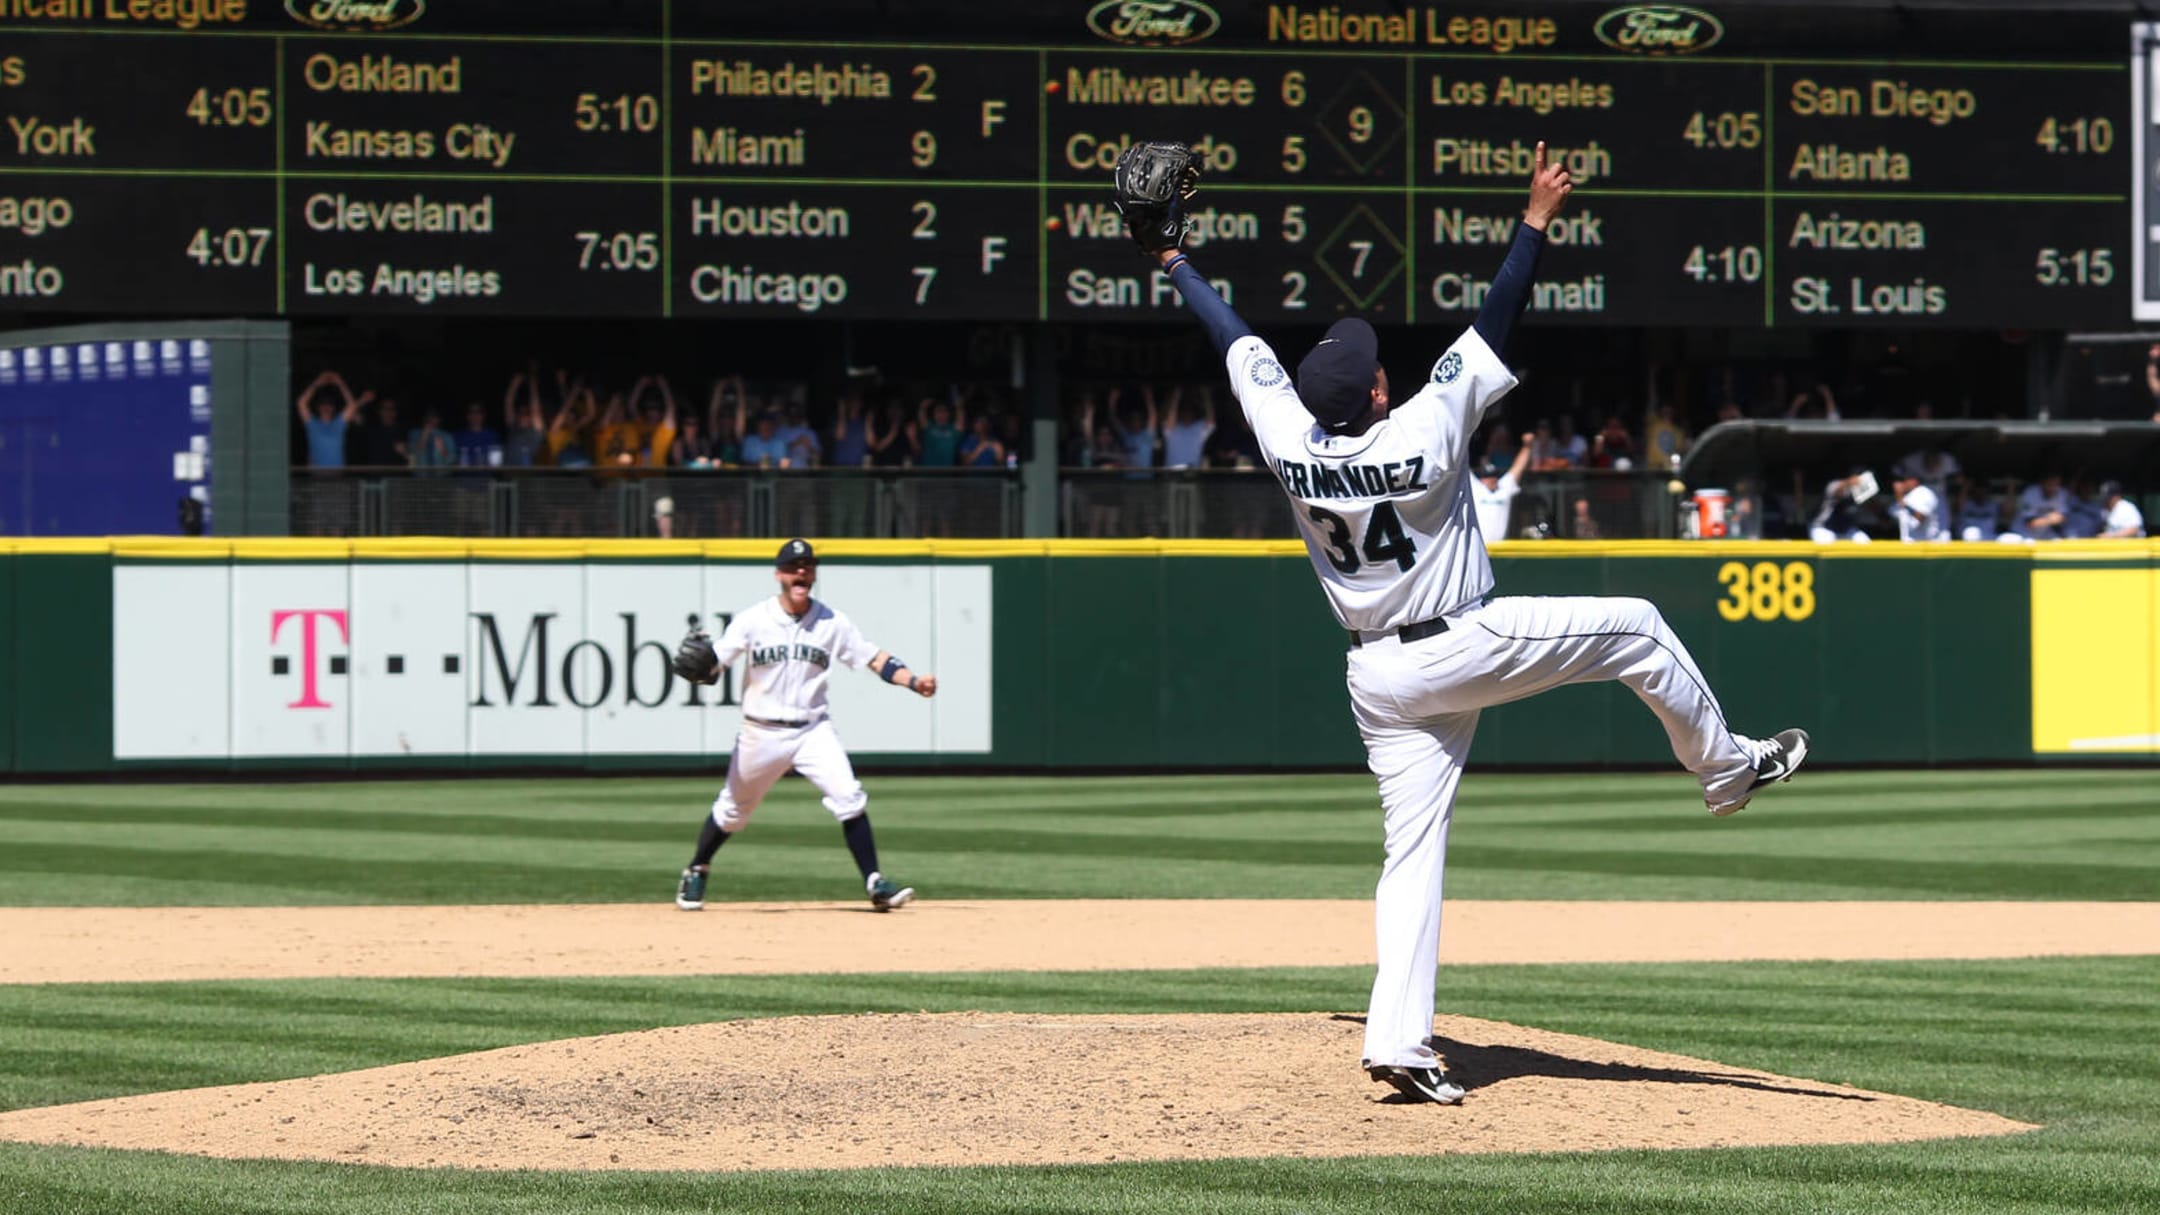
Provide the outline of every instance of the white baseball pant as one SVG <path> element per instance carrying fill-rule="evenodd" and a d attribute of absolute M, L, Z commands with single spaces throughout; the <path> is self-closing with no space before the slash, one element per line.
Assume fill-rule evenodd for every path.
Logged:
<path fill-rule="evenodd" d="M 1765 744 L 1732 733 L 1702 673 L 1652 604 L 1639 598 L 1501 598 L 1450 617 L 1449 631 L 1405 645 L 1393 637 L 1365 643 L 1349 652 L 1347 679 L 1353 707 L 1378 784 L 1385 817 L 1385 864 L 1376 891 L 1377 972 L 1364 1036 L 1364 1064 L 1433 1067 L 1432 1032 L 1446 842 L 1454 799 L 1481 710 L 1571 683 L 1616 680 L 1631 688 L 1662 720 L 1677 759 L 1699 778 L 1707 802 L 1723 802 L 1746 791 Z"/>
<path fill-rule="evenodd" d="M 842 823 L 865 813 L 868 798 L 829 718 L 800 727 L 770 727 L 745 720 L 737 736 L 725 782 L 710 811 L 719 828 L 732 834 L 743 829 L 772 786 L 791 769 L 799 772 L 823 793 L 823 805 Z"/>

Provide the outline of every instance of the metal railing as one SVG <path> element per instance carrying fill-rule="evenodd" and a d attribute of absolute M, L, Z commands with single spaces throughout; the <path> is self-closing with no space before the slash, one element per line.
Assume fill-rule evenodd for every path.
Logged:
<path fill-rule="evenodd" d="M 1005 470 L 875 470 L 503 469 L 309 468 L 292 472 L 292 534 L 321 536 L 434 535 L 482 537 L 773 537 L 803 535 L 838 537 L 1007 537 L 1021 534 L 1019 479 Z"/>
<path fill-rule="evenodd" d="M 1094 538 L 1290 538 L 1296 535 L 1287 498 L 1272 475 L 1259 470 L 1067 470 L 1060 472 L 1060 531 L 1063 536 Z M 1677 534 L 1678 513 L 1667 475 L 1638 472 L 1572 471 L 1528 474 L 1512 508 L 1508 534 L 1511 539 L 1672 538 Z"/>
<path fill-rule="evenodd" d="M 293 471 L 291 527 L 295 535 L 340 536 L 441 535 L 475 537 L 888 537 L 1014 538 L 1024 532 L 1020 479 L 1004 470 L 828 469 L 794 471 L 649 469 L 359 469 Z M 1295 537 L 1289 503 L 1274 477 L 1260 470 L 1067 470 L 1058 475 L 1059 534 L 1070 537 L 1274 539 Z M 1671 538 L 1678 534 L 1678 503 L 1662 473 L 1569 472 L 1528 475 L 1512 509 L 1510 538 Z"/>

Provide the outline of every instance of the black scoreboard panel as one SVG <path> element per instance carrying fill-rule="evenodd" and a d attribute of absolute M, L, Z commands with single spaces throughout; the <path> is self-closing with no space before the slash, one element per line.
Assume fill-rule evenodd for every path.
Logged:
<path fill-rule="evenodd" d="M 202 0 L 189 27 L 90 0 L 0 6 L 0 310 L 88 314 L 387 314 L 1108 320 L 1172 317 L 1182 305 L 1161 275 L 1134 253 L 1109 202 L 1110 164 L 1130 140 L 1183 138 L 1208 166 L 1189 243 L 1195 262 L 1256 325 L 1361 314 L 1380 322 L 1458 324 L 1472 316 L 1514 230 L 1536 140 L 1577 172 L 1576 198 L 1551 233 L 1534 308 L 1547 322 L 1620 325 L 2106 327 L 2130 320 L 2128 22 L 2068 24 L 1737 8 L 1725 19 L 1688 6 L 1555 3 L 1495 34 L 1421 5 L 1245 6 L 1165 0 L 1144 7 L 1182 38 L 1212 19 L 1221 33 L 1183 45 L 1127 46 L 1116 4 L 970 22 L 960 5 L 921 4 L 928 42 L 894 31 L 883 5 L 807 4 L 730 18 L 727 7 L 654 0 L 583 9 L 577 29 L 494 2 Z M 1335 24 L 1295 25 L 1283 12 L 1408 16 L 1352 40 Z M 1613 31 L 1676 29 L 1701 43 L 1722 40 L 1648 55 Z"/>

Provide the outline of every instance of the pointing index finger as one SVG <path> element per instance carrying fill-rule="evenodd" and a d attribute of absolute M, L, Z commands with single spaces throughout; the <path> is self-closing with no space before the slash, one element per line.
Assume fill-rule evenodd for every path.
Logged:
<path fill-rule="evenodd" d="M 1543 140 L 1538 140 L 1535 149 L 1534 171 L 1540 175 L 1547 169 L 1547 146 Z"/>

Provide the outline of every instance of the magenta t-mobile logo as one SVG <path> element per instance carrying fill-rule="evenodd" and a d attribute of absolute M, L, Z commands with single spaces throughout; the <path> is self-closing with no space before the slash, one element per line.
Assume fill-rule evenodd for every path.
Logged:
<path fill-rule="evenodd" d="M 328 609 L 274 610 L 271 625 L 271 643 L 276 645 L 285 622 L 296 617 L 300 619 L 302 693 L 300 699 L 287 705 L 291 709 L 329 708 L 334 706 L 321 698 L 319 686 L 320 673 L 318 619 L 328 619 L 336 624 L 343 644 L 350 646 L 347 611 Z M 345 664 L 340 659 L 335 661 L 339 669 Z"/>

